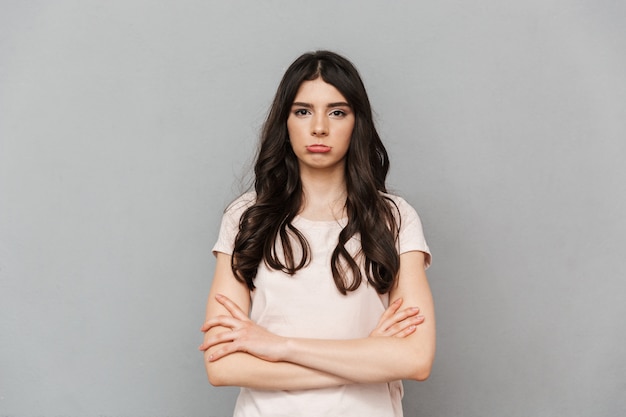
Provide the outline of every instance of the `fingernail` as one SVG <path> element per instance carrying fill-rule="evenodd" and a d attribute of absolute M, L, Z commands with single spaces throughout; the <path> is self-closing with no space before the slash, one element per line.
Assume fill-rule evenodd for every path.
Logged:
<path fill-rule="evenodd" d="M 419 307 L 411 307 L 410 310 L 413 311 L 419 311 Z"/>
<path fill-rule="evenodd" d="M 424 316 L 423 315 L 419 315 L 415 317 L 417 318 L 415 319 L 423 320 L 424 318 Z"/>
<path fill-rule="evenodd" d="M 224 296 L 221 294 L 216 294 L 215 298 L 219 300 L 223 298 Z"/>

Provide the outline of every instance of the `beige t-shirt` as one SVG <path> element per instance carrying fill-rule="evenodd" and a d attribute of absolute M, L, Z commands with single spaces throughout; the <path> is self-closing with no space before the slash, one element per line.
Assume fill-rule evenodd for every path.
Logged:
<path fill-rule="evenodd" d="M 260 264 L 255 281 L 256 289 L 251 292 L 251 319 L 275 334 L 293 337 L 328 339 L 350 339 L 367 337 L 374 328 L 389 302 L 388 294 L 380 295 L 364 280 L 356 291 L 343 295 L 336 289 L 330 266 L 331 255 L 337 243 L 339 233 L 348 221 L 313 221 L 297 216 L 292 223 L 306 238 L 311 248 L 311 259 L 309 265 L 291 276 L 282 272 L 268 269 L 264 263 Z M 308 417 L 332 416 L 353 417 L 402 417 L 401 397 L 403 392 L 401 381 L 395 381 L 390 383 L 354 384 L 330 388 L 293 391 L 271 391 L 242 388 L 234 412 L 234 417 Z M 426 265 L 430 265 L 430 253 L 424 237 L 421 222 L 415 210 L 401 197 L 388 195 L 399 207 L 400 219 L 399 252 L 420 251 L 427 253 Z M 212 251 L 231 254 L 241 214 L 254 202 L 255 193 L 247 193 L 235 201 L 223 216 L 219 237 Z M 345 247 L 353 254 L 359 249 L 358 236 L 352 238 Z M 295 259 L 299 259 L 298 252 L 294 249 Z"/>

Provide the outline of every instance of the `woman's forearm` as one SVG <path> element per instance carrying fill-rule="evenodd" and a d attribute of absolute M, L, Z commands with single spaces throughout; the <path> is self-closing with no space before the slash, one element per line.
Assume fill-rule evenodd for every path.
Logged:
<path fill-rule="evenodd" d="M 205 353 L 205 363 L 209 381 L 213 386 L 234 386 L 270 390 L 296 390 L 324 388 L 349 384 L 351 381 L 325 372 L 309 368 L 294 363 L 284 362 L 271 362 L 263 360 L 246 353 L 236 352 L 213 362 L 209 360 L 209 353 Z"/>
<path fill-rule="evenodd" d="M 338 377 L 360 383 L 385 382 L 402 379 L 424 380 L 429 376 L 433 360 L 432 350 L 421 346 L 418 340 L 410 340 L 411 338 L 369 337 L 364 339 L 344 340 L 287 339 L 284 360 L 296 364 L 332 374 Z M 421 337 L 418 333 L 412 337 Z"/>
<path fill-rule="evenodd" d="M 241 386 L 251 388 L 274 390 L 292 390 L 322 388 L 343 385 L 351 383 L 363 383 L 386 382 L 402 379 L 424 380 L 429 376 L 433 359 L 426 349 L 415 348 L 416 343 L 402 338 L 378 337 L 369 337 L 364 339 L 344 340 L 286 339 L 285 356 L 282 361 L 270 362 L 242 352 L 234 352 L 215 361 L 209 360 L 210 353 L 205 353 L 205 360 L 210 383 L 217 386 Z"/>

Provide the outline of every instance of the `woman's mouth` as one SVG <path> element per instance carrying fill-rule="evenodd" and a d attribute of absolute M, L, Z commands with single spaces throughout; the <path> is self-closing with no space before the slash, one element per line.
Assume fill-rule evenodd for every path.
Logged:
<path fill-rule="evenodd" d="M 320 144 L 316 144 L 314 145 L 310 145 L 305 148 L 310 152 L 315 153 L 325 153 L 330 151 L 331 147 L 324 145 Z"/>

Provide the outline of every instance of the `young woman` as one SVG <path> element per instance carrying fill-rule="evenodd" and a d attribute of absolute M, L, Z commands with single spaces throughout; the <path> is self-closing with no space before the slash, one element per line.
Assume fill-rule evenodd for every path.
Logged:
<path fill-rule="evenodd" d="M 242 386 L 234 416 L 396 416 L 401 416 L 402 379 L 424 380 L 429 376 L 435 353 L 435 323 L 433 303 L 425 271 L 431 260 L 417 212 L 401 198 L 387 193 L 385 180 L 389 166 L 388 155 L 375 129 L 368 97 L 358 72 L 348 60 L 330 51 L 303 54 L 288 68 L 280 84 L 263 129 L 255 170 L 255 190 L 238 198 L 225 212 L 214 252 L 217 258 L 215 274 L 208 300 L 202 345 L 209 381 L 214 385 Z"/>

